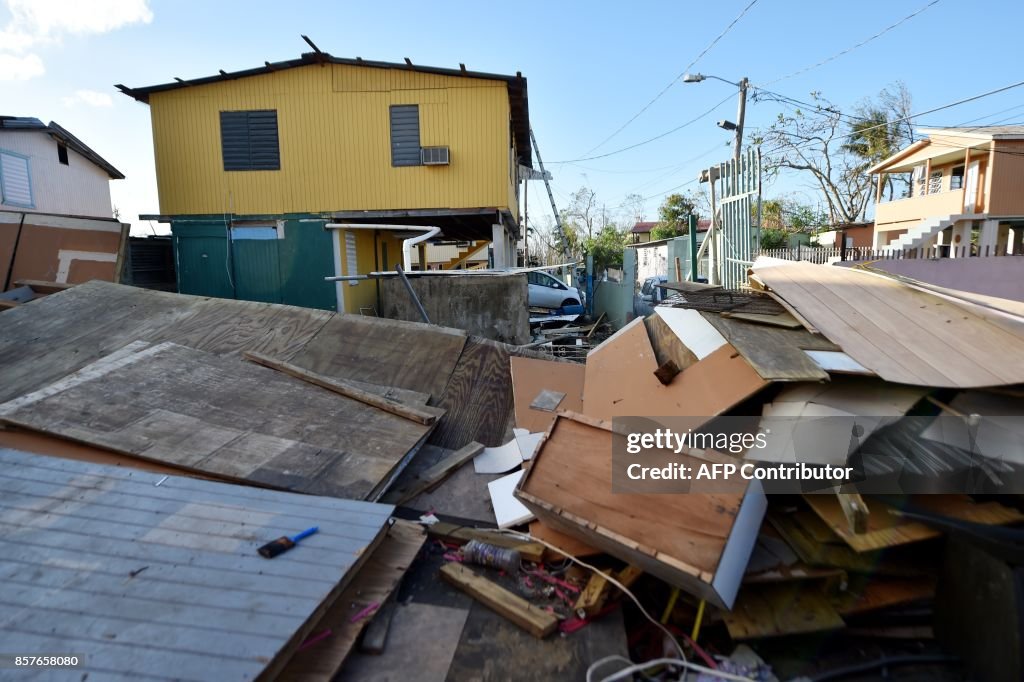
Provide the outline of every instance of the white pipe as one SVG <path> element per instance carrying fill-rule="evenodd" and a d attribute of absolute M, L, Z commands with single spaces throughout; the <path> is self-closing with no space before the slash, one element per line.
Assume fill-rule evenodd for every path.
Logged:
<path fill-rule="evenodd" d="M 331 229 L 358 229 L 404 231 L 422 231 L 424 234 L 404 240 L 402 249 L 403 253 L 403 269 L 412 270 L 412 246 L 432 238 L 441 232 L 441 228 L 434 226 L 427 226 L 384 224 L 368 224 L 362 223 L 358 224 L 346 223 L 327 223 L 324 228 Z M 426 264 L 421 264 L 421 269 L 425 270 Z"/>

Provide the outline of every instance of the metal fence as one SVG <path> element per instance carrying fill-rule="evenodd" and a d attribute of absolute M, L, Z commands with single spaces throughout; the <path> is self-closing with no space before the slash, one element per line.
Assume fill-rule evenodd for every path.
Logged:
<path fill-rule="evenodd" d="M 1011 256 L 1015 255 L 1024 256 L 1024 248 L 1018 248 L 1015 253 L 1004 249 L 998 249 L 987 246 L 982 249 L 977 246 L 962 246 L 958 247 L 944 246 L 923 247 L 911 249 L 894 249 L 886 248 L 874 249 L 867 247 L 850 247 L 846 248 L 798 246 L 792 248 L 762 249 L 758 255 L 786 260 L 805 261 L 822 264 L 840 261 L 865 261 L 885 259 L 928 259 Z"/>

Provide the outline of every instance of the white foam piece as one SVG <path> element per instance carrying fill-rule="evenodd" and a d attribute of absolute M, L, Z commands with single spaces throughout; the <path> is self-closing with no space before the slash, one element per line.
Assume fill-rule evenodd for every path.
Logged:
<path fill-rule="evenodd" d="M 535 519 L 533 513 L 514 496 L 513 492 L 524 474 L 523 469 L 488 483 L 488 487 L 498 527 L 507 528 L 526 523 Z"/>

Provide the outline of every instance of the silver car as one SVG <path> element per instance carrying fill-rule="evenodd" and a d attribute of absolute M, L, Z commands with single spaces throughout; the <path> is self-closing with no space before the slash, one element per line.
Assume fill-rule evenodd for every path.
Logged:
<path fill-rule="evenodd" d="M 532 271 L 527 273 L 528 283 L 528 303 L 530 307 L 555 309 L 570 305 L 580 305 L 583 299 L 578 288 L 570 287 L 551 275 L 541 271 Z"/>

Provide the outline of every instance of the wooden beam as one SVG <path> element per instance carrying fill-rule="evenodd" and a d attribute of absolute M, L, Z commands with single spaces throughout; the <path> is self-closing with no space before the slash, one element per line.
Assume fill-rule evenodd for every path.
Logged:
<path fill-rule="evenodd" d="M 543 544 L 534 542 L 527 542 L 513 536 L 497 532 L 489 529 L 471 528 L 443 522 L 439 522 L 428 527 L 428 533 L 430 537 L 461 545 L 474 540 L 499 547 L 518 550 L 522 559 L 536 563 L 543 561 L 546 548 Z"/>
<path fill-rule="evenodd" d="M 305 369 L 296 365 L 276 359 L 262 353 L 251 351 L 245 351 L 242 356 L 247 360 L 292 376 L 299 379 L 388 412 L 425 425 L 432 425 L 436 420 L 437 415 L 391 400 L 364 390 L 342 379 L 331 378 Z"/>
<path fill-rule="evenodd" d="M 380 500 L 385 503 L 399 505 L 405 504 L 420 494 L 438 485 L 452 473 L 468 461 L 483 451 L 484 446 L 474 441 L 448 456 L 433 466 L 420 473 L 417 477 L 404 488 L 388 491 Z"/>
<path fill-rule="evenodd" d="M 610 585 L 605 574 L 594 573 L 580 594 L 573 608 L 579 618 L 586 618 L 595 616 L 603 607 L 608 595 Z"/>
<path fill-rule="evenodd" d="M 855 534 L 859 534 L 866 533 L 868 529 L 868 518 L 869 514 L 868 507 L 859 493 L 837 493 L 837 498 L 845 516 L 849 524 L 850 531 Z"/>
<path fill-rule="evenodd" d="M 20 279 L 15 281 L 15 285 L 20 286 L 28 286 L 38 293 L 47 294 L 57 293 L 68 289 L 77 285 L 73 283 L 61 283 L 30 279 Z"/>
<path fill-rule="evenodd" d="M 559 621 L 554 614 L 541 609 L 493 582 L 456 563 L 449 563 L 441 568 L 440 574 L 447 581 L 538 638 L 543 638 L 555 630 Z"/>

